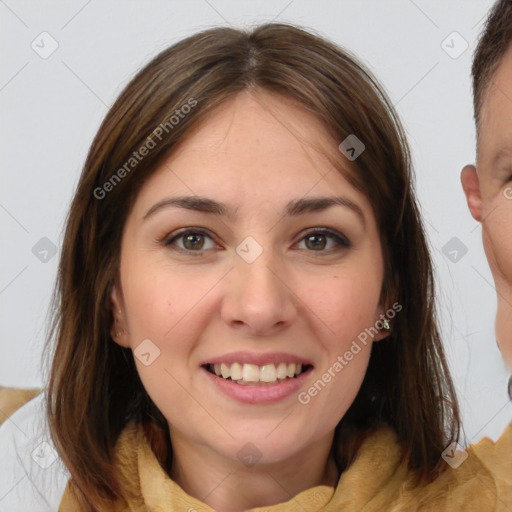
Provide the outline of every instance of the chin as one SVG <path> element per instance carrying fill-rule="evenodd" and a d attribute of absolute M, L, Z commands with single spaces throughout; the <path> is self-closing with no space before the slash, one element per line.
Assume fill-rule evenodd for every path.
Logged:
<path fill-rule="evenodd" d="M 500 342 L 498 337 L 498 345 L 500 349 L 502 356 L 506 363 L 509 370 L 512 370 L 512 341 L 508 339 L 508 342 Z"/>
<path fill-rule="evenodd" d="M 495 321 L 495 330 L 497 343 L 503 358 L 510 370 L 512 368 L 512 275 L 504 276 L 502 272 L 498 274 L 492 267 L 497 293 L 497 309 Z"/>
<path fill-rule="evenodd" d="M 243 463 L 245 466 L 250 467 L 257 463 L 258 466 L 269 464 L 277 464 L 288 460 L 298 455 L 307 449 L 303 444 L 305 440 L 299 433 L 294 433 L 290 432 L 285 429 L 278 433 L 279 427 L 276 430 L 276 422 L 271 427 L 261 430 L 250 432 L 244 434 L 238 433 L 235 439 L 231 439 L 220 445 L 216 445 L 215 449 L 224 456 Z M 273 434 L 268 434 L 274 430 Z"/>

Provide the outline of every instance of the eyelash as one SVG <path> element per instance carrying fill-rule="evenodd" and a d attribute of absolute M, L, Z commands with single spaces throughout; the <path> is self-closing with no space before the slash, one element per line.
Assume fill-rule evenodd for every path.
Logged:
<path fill-rule="evenodd" d="M 195 251 L 179 247 L 173 246 L 177 240 L 181 239 L 187 235 L 193 234 L 197 234 L 205 236 L 213 240 L 213 237 L 205 230 L 201 228 L 184 228 L 171 234 L 161 241 L 162 245 L 173 250 L 195 256 L 202 256 L 207 249 L 203 249 Z M 313 228 L 308 230 L 297 243 L 301 242 L 309 236 L 316 235 L 322 235 L 334 240 L 338 247 L 317 251 L 309 250 L 307 251 L 317 255 L 316 253 L 325 253 L 329 254 L 335 251 L 351 248 L 351 243 L 348 238 L 328 228 Z"/>

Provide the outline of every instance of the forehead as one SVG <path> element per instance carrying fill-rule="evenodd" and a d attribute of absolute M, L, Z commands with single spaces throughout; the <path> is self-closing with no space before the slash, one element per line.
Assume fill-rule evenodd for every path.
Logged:
<path fill-rule="evenodd" d="M 339 151 L 336 142 L 316 116 L 283 96 L 262 92 L 257 94 L 244 92 L 230 99 L 214 111 L 195 128 L 148 181 L 140 193 L 141 198 L 149 195 L 161 194 L 164 188 L 169 191 L 208 196 L 213 192 L 226 198 L 258 198 L 264 201 L 278 201 L 283 193 L 306 195 L 310 192 L 334 193 L 341 188 L 353 188 L 343 176 L 353 172 Z M 360 195 L 355 189 L 351 193 Z"/>
<path fill-rule="evenodd" d="M 174 159 L 180 158 L 183 153 L 190 155 L 196 152 L 213 157 L 222 158 L 228 155 L 235 158 L 243 156 L 246 161 L 252 155 L 263 159 L 267 154 L 282 161 L 285 155 L 294 161 L 302 159 L 307 155 L 311 158 L 314 152 L 317 159 L 329 155 L 339 157 L 335 152 L 337 145 L 320 120 L 310 112 L 287 97 L 264 91 L 244 91 L 224 102 L 199 123 L 198 127 L 186 137 L 177 150 L 173 152 Z M 264 155 L 259 152 L 262 147 L 266 148 Z"/>
<path fill-rule="evenodd" d="M 493 75 L 491 76 L 482 105 L 480 116 L 480 123 L 478 131 L 478 159 L 480 163 L 495 166 L 502 158 L 512 158 L 512 46 L 509 46 Z"/>

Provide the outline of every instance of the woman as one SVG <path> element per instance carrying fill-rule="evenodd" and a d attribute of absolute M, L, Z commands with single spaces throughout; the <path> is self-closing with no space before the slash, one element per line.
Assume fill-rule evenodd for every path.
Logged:
<path fill-rule="evenodd" d="M 48 420 L 55 445 L 71 476 L 59 510 L 207 510 L 236 511 L 265 506 L 265 510 L 453 510 L 478 501 L 481 510 L 494 509 L 498 499 L 496 481 L 488 474 L 473 478 L 482 466 L 474 453 L 454 474 L 441 456 L 459 437 L 459 413 L 436 324 L 431 263 L 412 187 L 408 149 L 399 121 L 381 88 L 355 59 L 328 42 L 292 26 L 268 24 L 247 33 L 225 27 L 202 32 L 164 51 L 136 75 L 110 110 L 91 147 L 68 218 L 56 293 L 55 344 L 48 393 Z"/>

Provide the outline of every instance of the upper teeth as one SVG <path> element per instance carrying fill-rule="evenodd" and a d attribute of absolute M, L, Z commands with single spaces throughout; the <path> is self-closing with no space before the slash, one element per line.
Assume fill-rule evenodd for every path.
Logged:
<path fill-rule="evenodd" d="M 268 364 L 261 366 L 253 364 L 248 364 L 232 363 L 231 365 L 226 363 L 214 364 L 213 368 L 217 376 L 221 376 L 225 379 L 230 378 L 234 381 L 242 380 L 246 382 L 274 382 L 279 379 L 291 378 L 302 373 L 302 364 L 288 363 L 282 362 L 277 365 L 273 364 Z"/>

